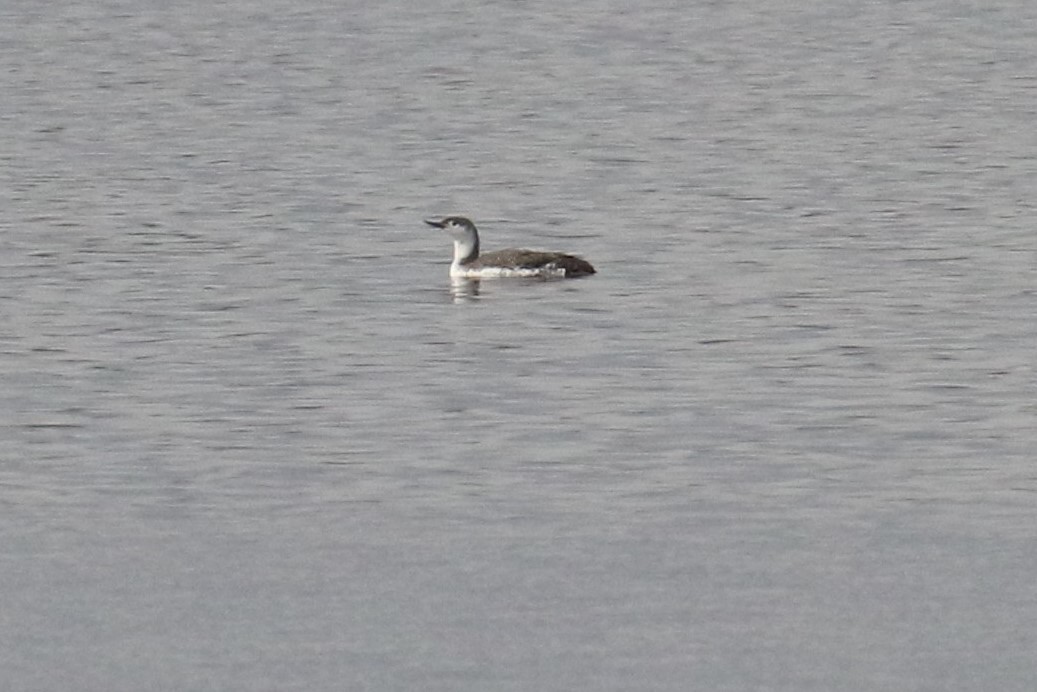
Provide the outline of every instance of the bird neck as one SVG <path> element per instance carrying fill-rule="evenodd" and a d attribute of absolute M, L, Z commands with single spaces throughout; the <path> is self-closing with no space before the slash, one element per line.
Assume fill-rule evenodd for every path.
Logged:
<path fill-rule="evenodd" d="M 454 257 L 453 261 L 455 265 L 464 265 L 472 262 L 478 258 L 479 252 L 479 241 L 477 236 L 454 240 Z"/>

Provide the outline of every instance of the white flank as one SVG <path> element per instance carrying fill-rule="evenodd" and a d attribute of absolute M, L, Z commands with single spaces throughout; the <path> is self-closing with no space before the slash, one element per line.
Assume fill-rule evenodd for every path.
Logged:
<path fill-rule="evenodd" d="M 486 266 L 474 268 L 468 268 L 455 262 L 451 265 L 450 276 L 456 278 L 519 278 L 528 277 L 565 278 L 565 270 L 551 264 L 542 267 L 530 268 L 495 266 Z"/>

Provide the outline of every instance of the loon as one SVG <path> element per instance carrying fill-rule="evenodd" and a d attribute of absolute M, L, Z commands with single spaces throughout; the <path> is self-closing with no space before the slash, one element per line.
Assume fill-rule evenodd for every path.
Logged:
<path fill-rule="evenodd" d="M 464 217 L 450 216 L 438 221 L 426 220 L 428 225 L 446 230 L 454 240 L 454 255 L 450 270 L 450 277 L 457 278 L 520 277 L 573 278 L 594 274 L 595 270 L 591 264 L 581 258 L 568 254 L 520 249 L 507 249 L 480 255 L 478 231 L 472 221 Z"/>

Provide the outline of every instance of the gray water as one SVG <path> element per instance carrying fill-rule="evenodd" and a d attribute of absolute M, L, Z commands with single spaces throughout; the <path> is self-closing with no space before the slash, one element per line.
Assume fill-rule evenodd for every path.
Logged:
<path fill-rule="evenodd" d="M 1037 688 L 1037 416 L 1034 181 L 1037 174 L 1037 5 L 1027 0 L 985 2 L 533 2 L 321 3 L 305 0 L 162 3 L 10 1 L 0 11 L 0 684 L 6 690 L 1032 690 Z M 518 245 L 580 253 L 599 267 L 596 277 L 568 282 L 488 281 L 456 291 L 448 282 L 449 239 L 420 220 L 458 212 L 475 218 L 487 249 Z"/>

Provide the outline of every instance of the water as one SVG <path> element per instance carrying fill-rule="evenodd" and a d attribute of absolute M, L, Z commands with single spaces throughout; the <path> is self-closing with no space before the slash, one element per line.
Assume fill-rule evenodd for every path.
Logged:
<path fill-rule="evenodd" d="M 124 3 L 9 3 L 0 13 L 0 317 L 0 677 L 8 690 L 222 690 L 1035 689 L 1037 450 L 1034 181 L 1037 170 L 1037 11 L 1031 3 L 811 2 L 765 9 L 754 3 L 451 3 Z M 450 290 L 448 240 L 420 221 L 456 212 L 475 218 L 487 249 L 518 245 L 582 253 L 600 272 L 576 282 L 483 281 L 475 291 Z"/>

